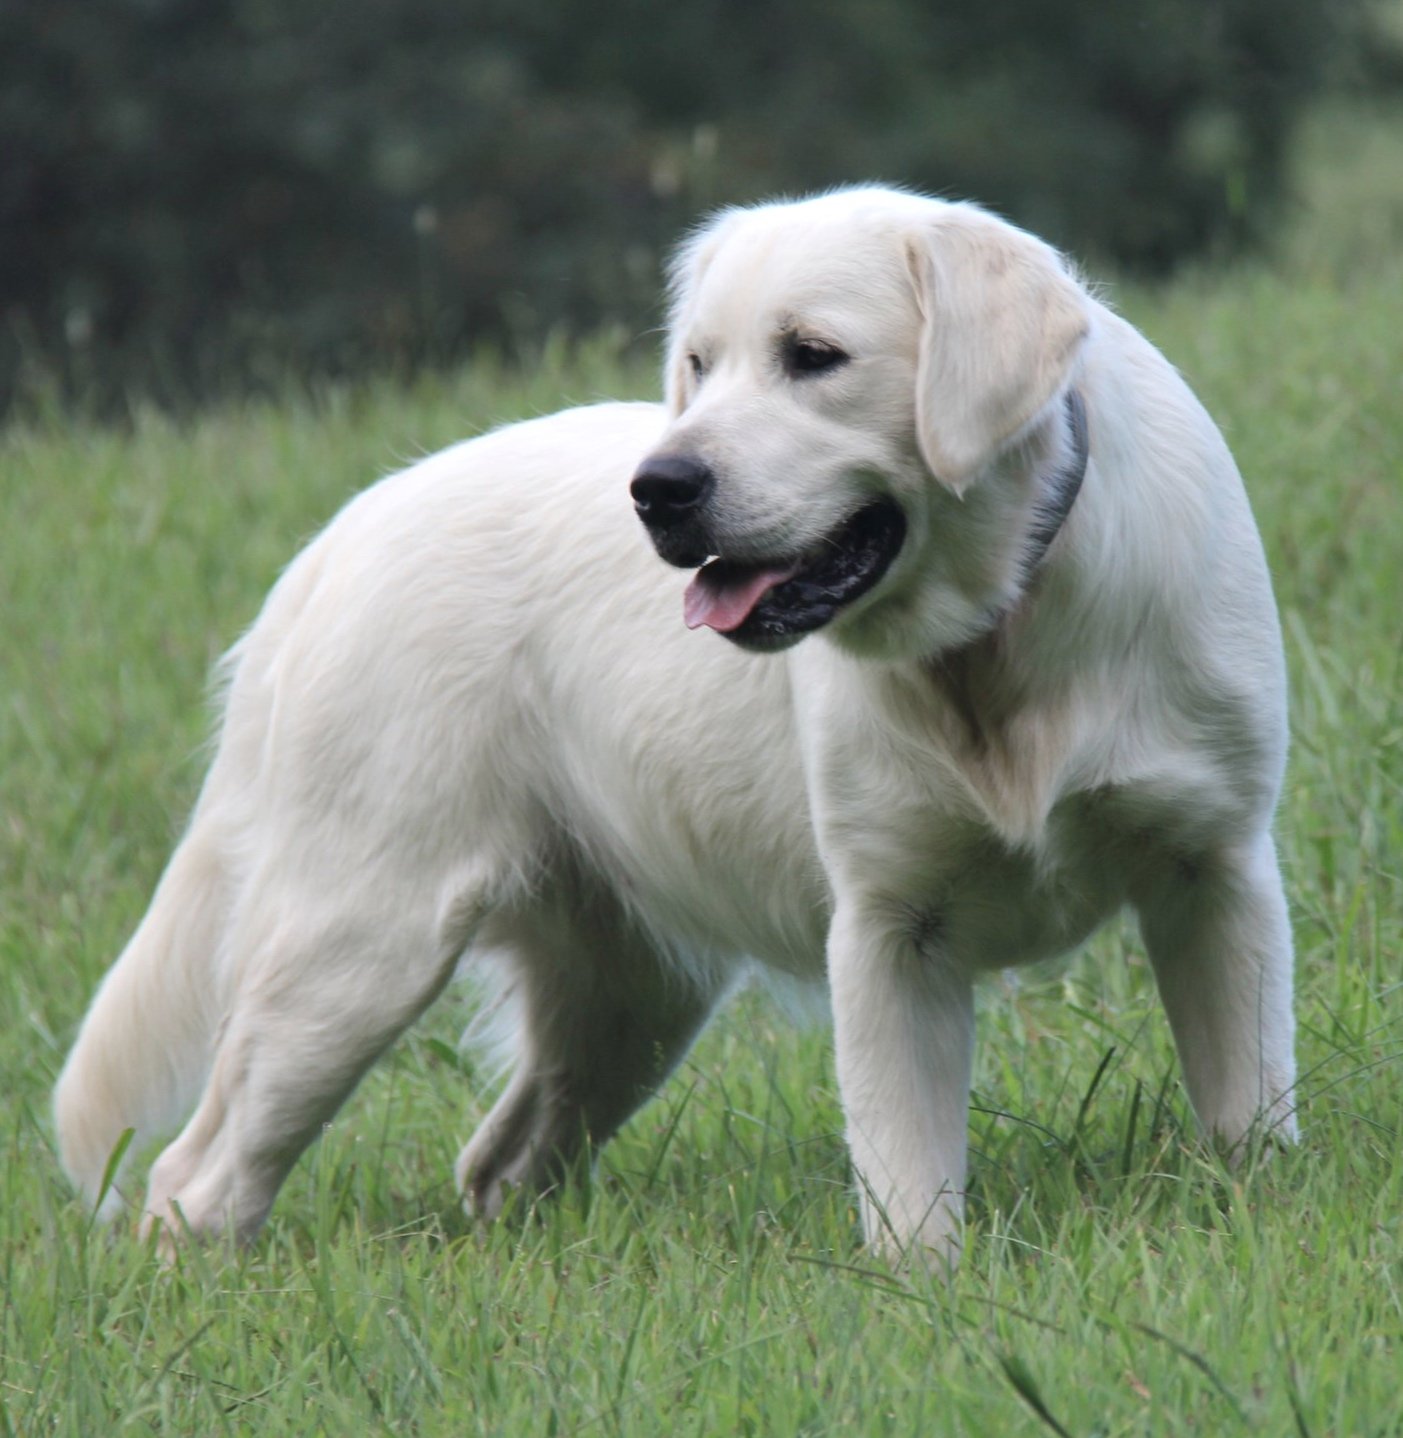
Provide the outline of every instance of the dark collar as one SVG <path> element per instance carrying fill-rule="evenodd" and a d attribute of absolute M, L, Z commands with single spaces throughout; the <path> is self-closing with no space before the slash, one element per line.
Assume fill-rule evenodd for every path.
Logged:
<path fill-rule="evenodd" d="M 1046 504 L 1030 535 L 1030 546 L 1026 562 L 1029 573 L 1039 565 L 1065 522 L 1081 489 L 1089 459 L 1088 427 L 1084 402 L 1078 391 L 1073 388 L 1066 393 L 1065 406 L 1073 452 L 1066 464 L 1048 480 L 1046 488 Z"/>
<path fill-rule="evenodd" d="M 1082 487 L 1089 459 L 1089 437 L 1084 401 L 1076 390 L 1069 390 L 1064 400 L 1072 451 L 1066 463 L 1046 481 L 1045 504 L 1029 536 L 1029 547 L 1025 564 L 1025 583 L 1032 578 L 1064 524 Z M 982 748 L 987 741 L 981 709 L 975 697 L 978 690 L 972 667 L 996 654 L 1000 624 L 1010 611 L 993 611 L 986 630 L 968 642 L 932 656 L 925 668 L 966 726 L 971 741 Z"/>

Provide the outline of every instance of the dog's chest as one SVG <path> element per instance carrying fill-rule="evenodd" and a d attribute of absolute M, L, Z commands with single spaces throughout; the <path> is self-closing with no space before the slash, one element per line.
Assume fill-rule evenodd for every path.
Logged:
<path fill-rule="evenodd" d="M 1054 811 L 1036 845 L 1012 849 L 988 830 L 949 828 L 914 848 L 927 855 L 925 871 L 912 872 L 908 901 L 915 925 L 914 936 L 922 947 L 942 951 L 977 969 L 1006 967 L 1050 957 L 1076 947 L 1120 908 L 1126 898 L 1128 869 L 1097 825 L 1085 822 L 1084 805 L 1073 804 L 1070 812 Z"/>
<path fill-rule="evenodd" d="M 969 734 L 962 713 L 869 712 L 862 723 L 831 737 L 814 771 L 823 855 L 840 903 L 846 898 L 888 906 L 920 948 L 945 950 L 973 967 L 1002 967 L 1043 958 L 1075 947 L 1124 903 L 1133 875 L 1146 859 L 1143 834 L 1129 834 L 1118 794 L 1078 783 L 1086 758 L 1074 741 L 1080 728 L 1074 716 L 1061 713 L 1045 724 L 1029 723 L 994 737 Z"/>

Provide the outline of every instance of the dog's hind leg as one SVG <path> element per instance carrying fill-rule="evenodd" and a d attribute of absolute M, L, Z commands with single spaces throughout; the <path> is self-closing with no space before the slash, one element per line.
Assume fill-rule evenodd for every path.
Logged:
<path fill-rule="evenodd" d="M 186 1127 L 151 1169 L 145 1223 L 162 1223 L 177 1238 L 185 1227 L 197 1235 L 227 1232 L 246 1240 L 260 1227 L 284 1178 L 301 1152 L 318 1134 L 372 1063 L 442 990 L 473 930 L 492 905 L 494 886 L 474 874 L 434 889 L 404 873 L 339 883 L 331 893 L 307 883 L 294 862 L 264 862 L 246 885 L 244 910 L 234 915 L 227 958 L 234 972 L 229 1010 L 220 1030 L 208 1086 Z"/>
<path fill-rule="evenodd" d="M 1178 863 L 1137 901 L 1142 930 L 1181 1060 L 1191 1101 L 1202 1128 L 1235 1149 L 1254 1131 L 1292 1140 L 1297 1134 L 1292 1001 L 1292 945 L 1288 914 L 1272 840 L 1264 834 L 1255 844 Z"/>
<path fill-rule="evenodd" d="M 514 963 L 523 1015 L 517 1067 L 507 1087 L 460 1155 L 455 1173 L 469 1213 L 494 1218 L 514 1190 L 530 1198 L 555 1186 L 578 1159 L 597 1150 L 660 1085 L 686 1051 L 727 985 L 725 974 L 671 964 L 619 914 L 600 916 L 607 903 L 595 902 L 588 923 L 558 924 L 539 915 L 515 919 L 500 941 Z"/>

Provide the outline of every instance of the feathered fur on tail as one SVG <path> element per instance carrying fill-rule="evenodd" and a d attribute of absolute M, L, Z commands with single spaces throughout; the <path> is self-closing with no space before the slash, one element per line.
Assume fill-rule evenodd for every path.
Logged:
<path fill-rule="evenodd" d="M 129 1153 L 182 1120 L 206 1079 L 224 1003 L 217 949 L 227 910 L 227 884 L 220 855 L 193 829 L 174 854 L 144 919 L 97 992 L 55 1089 L 55 1119 L 61 1160 L 74 1185 L 95 1204 L 114 1152 L 127 1129 L 135 1130 Z M 103 1197 L 103 1216 L 110 1216 L 122 1203 L 114 1187 Z"/>

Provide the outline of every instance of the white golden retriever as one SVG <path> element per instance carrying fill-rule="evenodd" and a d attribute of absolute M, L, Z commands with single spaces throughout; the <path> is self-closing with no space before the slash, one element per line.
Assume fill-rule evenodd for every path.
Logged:
<path fill-rule="evenodd" d="M 977 208 L 871 187 L 723 213 L 684 246 L 675 269 L 664 406 L 601 404 L 510 427 L 425 460 L 357 497 L 291 566 L 228 661 L 222 736 L 194 815 L 138 931 L 98 992 L 57 1088 L 62 1161 L 83 1193 L 95 1196 L 124 1129 L 146 1137 L 194 1112 L 150 1173 L 145 1221 L 248 1237 L 260 1226 L 287 1171 L 368 1068 L 475 954 L 506 955 L 525 1013 L 514 1077 L 458 1160 L 457 1179 L 470 1209 L 492 1215 L 509 1189 L 547 1189 L 584 1146 L 603 1142 L 655 1090 L 748 964 L 830 982 L 842 1100 L 868 1239 L 892 1251 L 958 1246 L 977 974 L 1068 950 L 1128 903 L 1137 912 L 1201 1124 L 1232 1146 L 1256 1129 L 1294 1134 L 1291 937 L 1270 827 L 1286 746 L 1283 661 L 1269 577 L 1241 481 L 1218 431 L 1175 372 L 1145 339 L 1086 293 L 1052 249 Z"/>

